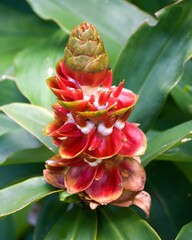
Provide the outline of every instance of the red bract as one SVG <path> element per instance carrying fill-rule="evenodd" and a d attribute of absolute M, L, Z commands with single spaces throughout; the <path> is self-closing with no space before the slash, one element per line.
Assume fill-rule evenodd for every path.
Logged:
<path fill-rule="evenodd" d="M 143 209 L 148 216 L 150 205 L 150 196 L 143 190 L 145 182 L 145 172 L 139 161 L 139 156 L 145 153 L 146 145 L 146 138 L 143 132 L 139 129 L 138 124 L 126 122 L 137 101 L 138 96 L 131 91 L 124 88 L 124 81 L 117 86 L 112 86 L 112 72 L 109 68 L 108 57 L 104 49 L 101 39 L 94 26 L 87 23 L 84 23 L 73 30 L 66 48 L 64 58 L 59 61 L 56 66 L 56 76 L 49 78 L 47 82 L 49 87 L 57 97 L 57 103 L 53 105 L 53 108 L 55 120 L 48 125 L 44 130 L 45 134 L 53 138 L 53 142 L 59 147 L 59 154 L 46 162 L 46 170 L 44 170 L 45 179 L 51 184 L 55 186 L 66 190 L 72 194 L 78 194 L 81 199 L 89 203 L 91 208 L 110 203 L 119 206 L 127 206 L 134 204 Z"/>
<path fill-rule="evenodd" d="M 134 204 L 143 209 L 147 215 L 149 214 L 150 202 L 150 197 L 147 193 L 143 191 L 146 179 L 145 172 L 143 168 L 138 161 L 138 159 L 119 156 L 117 155 L 111 158 L 98 160 L 86 158 L 83 154 L 78 157 L 71 159 L 63 159 L 57 156 L 57 157 L 49 160 L 45 163 L 47 168 L 44 172 L 45 179 L 51 184 L 60 188 L 66 188 L 67 191 L 72 194 L 79 194 L 80 198 L 87 200 L 92 208 L 94 208 L 98 205 L 105 205 L 109 203 L 120 206 L 127 206 Z"/>
<path fill-rule="evenodd" d="M 116 120 L 112 122 L 112 126 L 107 126 L 106 128 L 104 121 L 99 120 L 95 119 L 95 122 L 88 120 L 86 121 L 86 125 L 81 127 L 74 119 L 70 114 L 66 121 L 58 120 L 58 119 L 48 125 L 45 131 L 46 134 L 53 137 L 54 140 L 60 148 L 59 149 L 60 155 L 64 158 L 72 158 L 77 156 L 83 152 L 85 154 L 93 158 L 102 159 L 108 158 L 113 156 L 116 154 L 132 157 L 141 155 L 144 153 L 146 146 L 146 140 L 145 136 L 142 131 L 138 128 L 136 124 L 125 122 L 120 121 L 119 118 L 115 118 Z"/>

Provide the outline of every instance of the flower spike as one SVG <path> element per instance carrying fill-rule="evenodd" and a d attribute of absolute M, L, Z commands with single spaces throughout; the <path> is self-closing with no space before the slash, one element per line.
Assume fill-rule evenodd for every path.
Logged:
<path fill-rule="evenodd" d="M 112 85 L 112 70 L 109 69 L 109 61 L 108 56 L 104 48 L 101 38 L 94 25 L 84 22 L 80 25 L 75 27 L 72 31 L 64 51 L 64 58 L 59 60 L 56 66 L 56 76 L 52 77 L 47 80 L 48 85 L 57 98 L 57 102 L 53 106 L 54 116 L 55 120 L 47 125 L 44 130 L 45 135 L 52 137 L 53 141 L 58 147 L 58 154 L 52 158 L 46 161 L 46 168 L 44 171 L 44 176 L 47 182 L 58 188 L 66 189 L 68 193 L 77 194 L 81 200 L 89 204 L 90 208 L 93 209 L 100 205 L 110 204 L 125 207 L 127 207 L 133 204 L 141 208 L 148 217 L 150 208 L 151 200 L 150 195 L 143 190 L 146 179 L 145 171 L 140 162 L 140 156 L 144 154 L 147 144 L 146 138 L 143 132 L 139 129 L 138 124 L 127 122 L 128 119 L 138 99 L 137 95 L 131 91 L 124 88 L 124 80 L 117 87 Z"/>

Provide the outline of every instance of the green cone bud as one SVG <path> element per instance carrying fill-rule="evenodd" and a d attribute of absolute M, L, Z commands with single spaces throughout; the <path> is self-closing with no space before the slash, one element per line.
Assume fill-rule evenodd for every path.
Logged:
<path fill-rule="evenodd" d="M 109 68 L 109 59 L 107 54 L 104 48 L 101 38 L 94 25 L 92 25 L 86 22 L 83 22 L 82 24 L 78 26 L 73 29 L 68 41 L 67 45 L 64 51 L 64 62 L 66 65 L 74 70 L 78 71 L 93 72 L 97 72 L 102 71 Z"/>

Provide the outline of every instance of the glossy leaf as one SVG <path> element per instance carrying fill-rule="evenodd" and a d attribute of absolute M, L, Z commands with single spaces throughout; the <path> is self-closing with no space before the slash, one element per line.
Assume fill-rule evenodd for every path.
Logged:
<path fill-rule="evenodd" d="M 0 203 L 1 201 L 0 217 L 2 217 L 10 214 L 20 210 L 21 209 L 34 202 L 37 201 L 46 196 L 54 193 L 59 191 L 61 190 L 56 190 L 52 187 L 46 183 L 43 177 L 35 177 L 22 182 L 0 190 Z"/>
<path fill-rule="evenodd" d="M 46 146 L 51 150 L 53 151 L 57 151 L 57 148 L 52 144 L 52 140 L 48 137 L 43 135 L 42 129 L 51 121 L 53 120 L 53 115 L 47 110 L 41 107 L 28 104 L 18 103 L 13 103 L 1 107 L 0 110 L 1 110 L 17 123 L 37 138 Z"/>
<path fill-rule="evenodd" d="M 96 212 L 91 210 L 87 207 L 73 206 L 73 208 L 63 214 L 63 215 L 56 223 L 44 239 L 46 240 L 51 239 L 59 240 L 60 239 L 64 239 L 68 240 L 73 239 L 73 240 L 88 239 L 98 239 L 96 238 L 97 230 L 97 225 Z"/>
<path fill-rule="evenodd" d="M 185 89 L 186 93 L 190 93 L 188 94 L 192 95 L 192 91 L 191 87 L 192 83 L 191 81 L 192 67 L 192 61 L 190 58 L 189 62 L 188 60 L 184 67 L 184 71 L 181 81 L 177 84 L 181 87 Z"/>
<path fill-rule="evenodd" d="M 13 164 L 9 166 L 0 166 L 0 177 L 1 175 L 0 189 L 7 187 L 30 178 L 38 176 L 43 174 L 42 173 L 44 168 L 44 164 L 37 164 L 34 163 L 30 164 Z"/>
<path fill-rule="evenodd" d="M 146 222 L 140 218 L 132 211 L 128 208 L 122 208 L 114 207 L 112 208 L 106 207 L 102 208 L 98 208 L 98 232 L 97 239 L 100 240 L 105 240 L 109 239 L 113 240 L 117 239 L 122 240 L 126 239 L 127 240 L 138 240 L 142 239 L 153 240 L 160 239 L 154 230 L 149 226 L 147 222 Z"/>
<path fill-rule="evenodd" d="M 25 130 L 24 129 L 20 129 L 13 132 L 7 133 L 0 136 L 0 163 L 2 163 L 13 153 L 23 149 L 32 148 L 36 148 L 40 146 L 41 145 L 37 139 Z"/>
<path fill-rule="evenodd" d="M 25 13 L 7 6 L 1 3 L 0 6 L 0 33 L 1 31 L 0 46 L 1 46 L 0 51 L 1 58 L 0 59 L 0 75 L 5 75 L 9 74 L 13 72 L 13 59 L 17 53 L 19 51 L 24 48 L 31 46 L 35 43 L 47 36 L 49 36 L 56 28 L 53 23 L 48 23 L 43 21 L 32 13 L 28 14 Z"/>
<path fill-rule="evenodd" d="M 174 239 L 181 228 L 185 224 L 191 221 L 192 211 L 192 196 L 191 192 L 192 190 L 190 181 L 186 178 L 184 174 L 173 164 L 168 162 L 153 162 L 146 168 L 147 172 L 147 180 L 146 189 L 150 194 L 152 198 L 152 205 L 149 220 L 150 225 L 154 228 L 163 240 L 167 240 Z"/>
<path fill-rule="evenodd" d="M 16 86 L 15 82 L 11 80 L 2 80 L 4 81 L 0 81 L 0 105 L 3 105 L 8 104 L 14 102 L 27 102 L 27 100 L 19 91 Z"/>
<path fill-rule="evenodd" d="M 27 163 L 25 164 L 34 163 L 43 163 L 52 156 L 53 156 L 53 152 L 49 150 L 49 149 L 44 146 L 41 146 L 41 147 L 33 149 L 23 149 L 19 151 L 15 152 L 7 157 L 3 163 L 3 165 L 20 164 L 22 164 Z"/>
<path fill-rule="evenodd" d="M 21 127 L 17 124 L 11 119 L 2 113 L 0 113 L 0 135 L 7 134 L 5 133 L 11 132 L 17 130 L 21 129 L 19 128 Z"/>
<path fill-rule="evenodd" d="M 50 0 L 46 1 L 46 3 L 42 0 L 26 0 L 32 7 L 35 12 L 43 18 L 55 21 L 64 31 L 70 32 L 74 26 L 79 24 L 83 21 L 87 21 L 91 23 L 96 25 L 102 36 L 103 37 L 105 46 L 110 57 L 111 64 L 113 65 L 115 59 L 119 51 L 128 38 L 134 31 L 144 20 L 148 19 L 152 19 L 152 17 L 146 13 L 141 11 L 133 5 L 121 0 L 113 0 L 109 2 L 100 0 L 96 1 L 92 0 L 89 1 L 85 0 L 77 1 L 79 0 L 72 0 L 74 1 L 66 0 L 65 1 L 59 0 L 52 1 Z"/>
<path fill-rule="evenodd" d="M 51 76 L 55 73 L 55 65 L 58 60 L 63 56 L 63 52 L 68 36 L 64 33 L 62 31 L 58 31 L 53 35 L 40 43 L 30 48 L 23 51 L 18 54 L 15 60 L 16 68 L 16 81 L 18 86 L 20 90 L 27 99 L 33 104 L 42 106 L 50 109 L 52 104 L 57 100 L 54 95 L 49 88 L 46 83 L 46 79 Z"/>
<path fill-rule="evenodd" d="M 182 111 L 189 113 L 192 115 L 192 95 L 188 94 L 188 92 L 186 90 L 179 86 L 175 86 L 173 90 L 172 89 L 171 94 L 173 97 L 178 106 L 180 107 Z M 192 84 L 191 87 L 192 89 Z"/>
<path fill-rule="evenodd" d="M 139 99 L 130 118 L 130 121 L 141 123 L 141 128 L 147 130 L 158 115 L 170 91 L 181 78 L 183 70 L 183 65 L 192 55 L 192 6 L 190 0 L 180 1 L 169 7 L 162 9 L 158 14 L 159 21 L 155 26 L 151 26 L 146 23 L 143 24 L 131 37 L 124 48 L 115 66 L 114 77 L 117 83 L 125 78 L 126 79 L 125 86 L 130 89 L 139 94 Z"/>
<path fill-rule="evenodd" d="M 176 238 L 176 240 L 190 240 L 192 235 L 192 222 L 189 223 L 182 227 L 181 231 L 179 233 Z"/>
<path fill-rule="evenodd" d="M 34 240 L 44 240 L 46 236 L 54 225 L 55 225 L 59 218 L 60 219 L 65 213 L 66 209 L 68 206 L 69 205 L 62 203 L 64 202 L 59 201 L 58 196 L 57 194 L 50 195 L 52 196 L 47 197 L 43 205 L 40 213 L 38 219 L 34 234 Z"/>
<path fill-rule="evenodd" d="M 181 110 L 183 112 L 186 114 L 188 113 L 189 114 L 192 116 L 192 83 L 191 79 L 192 71 L 192 62 L 190 61 L 188 61 L 185 66 L 183 76 L 180 82 L 172 89 L 171 94 L 171 95 L 178 106 Z"/>
<path fill-rule="evenodd" d="M 178 143 L 185 142 L 185 138 L 186 140 L 189 134 L 190 136 L 192 129 L 192 121 L 189 121 L 159 133 L 153 138 L 148 141 L 148 146 L 145 155 L 141 157 L 142 161 L 142 165 L 145 166 L 151 161 L 159 156 L 171 148 L 176 144 Z"/>
<path fill-rule="evenodd" d="M 18 151 L 25 149 L 31 148 L 36 148 L 41 146 L 41 144 L 35 137 L 15 123 L 9 118 L 6 115 L 0 114 L 0 162 L 1 164 L 6 161 L 7 158 L 11 155 Z"/>
<path fill-rule="evenodd" d="M 188 162 L 192 163 L 192 142 L 191 140 L 188 142 L 186 142 L 169 150 L 161 155 L 156 158 L 162 160 L 167 160 L 176 162 Z M 191 138 L 186 138 L 186 141 L 189 139 Z"/>

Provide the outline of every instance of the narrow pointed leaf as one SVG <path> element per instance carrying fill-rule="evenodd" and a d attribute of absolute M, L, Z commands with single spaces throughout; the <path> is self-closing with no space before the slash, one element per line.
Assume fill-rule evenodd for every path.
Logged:
<path fill-rule="evenodd" d="M 147 130 L 160 112 L 169 92 L 181 78 L 183 71 L 183 65 L 192 55 L 192 7 L 191 0 L 187 0 L 185 1 L 180 1 L 168 7 L 161 10 L 158 14 L 159 20 L 155 26 L 151 26 L 147 23 L 145 23 L 132 35 L 120 55 L 115 68 L 114 75 L 114 79 L 118 82 L 125 78 L 125 86 L 130 89 L 139 94 L 139 99 L 131 116 L 130 121 L 141 123 L 141 128 Z"/>
<path fill-rule="evenodd" d="M 19 103 L 13 103 L 1 107 L 0 109 L 17 123 L 32 134 L 33 135 L 46 146 L 51 150 L 53 151 L 57 151 L 57 148 L 52 144 L 52 140 L 48 137 L 43 135 L 43 129 L 47 124 L 53 120 L 53 115 L 47 110 L 41 107 L 36 106 L 34 105 Z"/>
<path fill-rule="evenodd" d="M 189 223 L 183 226 L 181 230 L 178 235 L 177 234 L 176 240 L 190 240 L 192 235 L 192 222 Z"/>
<path fill-rule="evenodd" d="M 96 240 L 97 226 L 96 216 L 96 212 L 86 207 L 75 206 L 70 210 L 63 214 L 63 215 L 56 223 L 44 239 L 46 240 L 51 239 L 59 240 L 60 239 L 64 239 L 68 240 L 72 239 L 74 240 L 87 239 L 91 239 Z"/>
<path fill-rule="evenodd" d="M 143 220 L 136 215 L 133 211 L 128 208 L 120 208 L 116 207 L 108 208 L 110 207 L 105 207 L 103 208 L 99 208 L 98 211 L 98 232 L 97 239 L 102 240 L 112 239 L 125 240 L 123 239 L 130 240 L 138 240 L 142 239 L 153 240 L 160 240 L 156 232 L 152 229 L 148 223 Z"/>
<path fill-rule="evenodd" d="M 20 210 L 30 204 L 41 199 L 42 198 L 46 196 L 54 193 L 59 191 L 61 190 L 56 190 L 52 187 L 46 183 L 43 177 L 35 177 L 22 182 L 0 190 L 0 203 L 1 201 L 0 217 L 2 217 L 10 214 Z"/>
<path fill-rule="evenodd" d="M 42 0 L 26 0 L 32 7 L 35 12 L 43 18 L 55 21 L 64 31 L 70 32 L 74 26 L 79 24 L 83 21 L 87 21 L 95 25 L 101 33 L 105 43 L 108 54 L 109 54 L 111 63 L 113 64 L 116 56 L 123 45 L 134 30 L 146 19 L 153 19 L 150 15 L 140 10 L 133 5 L 124 1 L 120 0 L 113 0 L 109 2 L 100 0 L 96 1 L 92 0 L 89 1 L 85 0 L 77 1 L 79 0 L 72 0 L 74 1 L 66 0 L 65 1 L 59 0 L 53 1 L 49 0 L 45 2 Z"/>
<path fill-rule="evenodd" d="M 169 129 L 165 131 L 159 133 L 153 138 L 149 140 L 147 149 L 145 155 L 141 157 L 142 161 L 142 165 L 145 166 L 151 161 L 159 156 L 171 148 L 178 143 L 182 143 L 182 141 L 185 142 L 185 139 L 191 139 L 192 127 L 192 121 L 188 121 L 177 126 Z"/>

